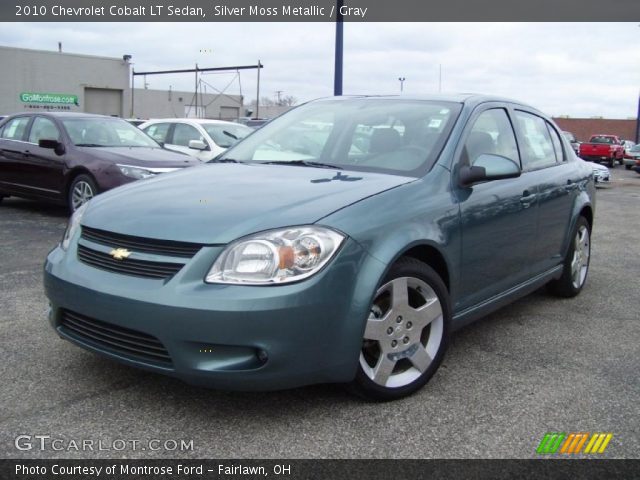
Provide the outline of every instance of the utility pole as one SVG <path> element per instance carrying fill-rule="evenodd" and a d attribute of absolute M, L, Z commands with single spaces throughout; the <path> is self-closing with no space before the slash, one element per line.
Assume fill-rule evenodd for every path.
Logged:
<path fill-rule="evenodd" d="M 336 29 L 335 52 L 334 81 L 334 96 L 341 96 L 343 92 L 343 17 L 341 13 L 341 9 L 344 3 L 344 0 L 337 0 L 336 9 Z"/>
<path fill-rule="evenodd" d="M 195 67 L 195 72 L 194 70 L 195 78 L 195 92 L 194 96 L 195 100 L 195 107 L 194 118 L 198 118 L 198 65 L 196 62 Z"/>
<path fill-rule="evenodd" d="M 259 117 L 259 112 L 260 92 L 260 75 L 261 65 L 260 60 L 258 60 L 257 77 L 257 86 L 256 105 L 255 118 L 258 119 Z"/>
<path fill-rule="evenodd" d="M 443 92 L 442 91 L 442 64 L 439 64 L 439 93 Z"/>
<path fill-rule="evenodd" d="M 639 94 L 638 105 L 638 109 L 636 123 L 636 128 L 635 143 L 640 143 L 640 96 Z"/>
<path fill-rule="evenodd" d="M 403 90 L 403 85 L 406 79 L 405 77 L 399 77 L 398 79 L 400 82 L 400 91 L 402 94 Z"/>
<path fill-rule="evenodd" d="M 279 90 L 275 92 L 277 97 L 277 104 L 280 105 L 281 103 L 281 94 L 284 92 L 281 90 Z"/>
<path fill-rule="evenodd" d="M 130 118 L 135 118 L 134 113 L 134 102 L 135 82 L 135 70 L 132 66 L 131 79 L 131 105 Z"/>

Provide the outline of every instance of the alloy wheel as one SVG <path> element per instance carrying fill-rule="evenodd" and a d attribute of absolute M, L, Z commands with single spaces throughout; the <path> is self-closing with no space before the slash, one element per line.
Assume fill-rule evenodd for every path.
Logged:
<path fill-rule="evenodd" d="M 574 288 L 578 289 L 582 287 L 586 279 L 590 255 L 590 242 L 589 231 L 587 227 L 583 225 L 581 225 L 576 234 L 574 242 L 575 247 L 571 266 L 572 281 Z"/>
<path fill-rule="evenodd" d="M 74 211 L 94 197 L 95 194 L 91 185 L 87 181 L 80 180 L 74 184 L 72 195 L 72 207 Z"/>
<path fill-rule="evenodd" d="M 385 284 L 377 291 L 365 329 L 363 345 L 360 355 L 360 364 L 364 373 L 378 385 L 391 388 L 403 387 L 413 382 L 428 369 L 439 350 L 443 339 L 443 310 L 439 299 L 432 287 L 422 280 L 412 277 L 401 277 L 392 280 Z"/>

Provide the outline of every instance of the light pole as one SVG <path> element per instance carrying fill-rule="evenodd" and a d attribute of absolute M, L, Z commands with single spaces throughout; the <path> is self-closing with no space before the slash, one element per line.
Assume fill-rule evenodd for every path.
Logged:
<path fill-rule="evenodd" d="M 400 83 L 400 91 L 402 94 L 403 90 L 403 85 L 406 79 L 405 77 L 399 77 L 398 79 Z"/>
<path fill-rule="evenodd" d="M 334 96 L 341 96 L 343 89 L 343 17 L 341 13 L 341 9 L 344 3 L 344 0 L 337 0 L 336 5 L 336 28 L 335 51 L 334 82 Z"/>

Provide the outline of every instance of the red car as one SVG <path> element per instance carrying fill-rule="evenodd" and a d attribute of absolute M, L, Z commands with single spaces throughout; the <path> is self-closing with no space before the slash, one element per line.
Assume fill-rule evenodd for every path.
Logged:
<path fill-rule="evenodd" d="M 624 150 L 623 141 L 618 136 L 602 134 L 591 135 L 589 142 L 580 144 L 579 151 L 579 156 L 585 160 L 597 162 L 606 162 L 610 168 L 614 167 L 616 161 L 623 164 Z"/>

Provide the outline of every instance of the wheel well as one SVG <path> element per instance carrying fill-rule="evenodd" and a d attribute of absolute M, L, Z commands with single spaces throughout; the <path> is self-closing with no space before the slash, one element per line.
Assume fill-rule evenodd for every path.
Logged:
<path fill-rule="evenodd" d="M 448 290 L 450 290 L 449 276 L 447 264 L 441 253 L 434 247 L 427 245 L 418 245 L 404 252 L 402 256 L 416 259 L 428 265 L 436 271 L 444 283 Z"/>
<path fill-rule="evenodd" d="M 76 177 L 83 174 L 88 176 L 98 185 L 93 175 L 86 169 L 82 167 L 77 167 L 68 173 L 67 179 L 64 190 L 65 192 L 65 199 L 67 199 L 69 195 L 69 190 L 72 183 Z"/>
<path fill-rule="evenodd" d="M 584 206 L 580 213 L 581 217 L 582 215 L 586 219 L 589 225 L 589 229 L 592 230 L 593 222 L 593 214 L 592 209 L 588 206 Z"/>

